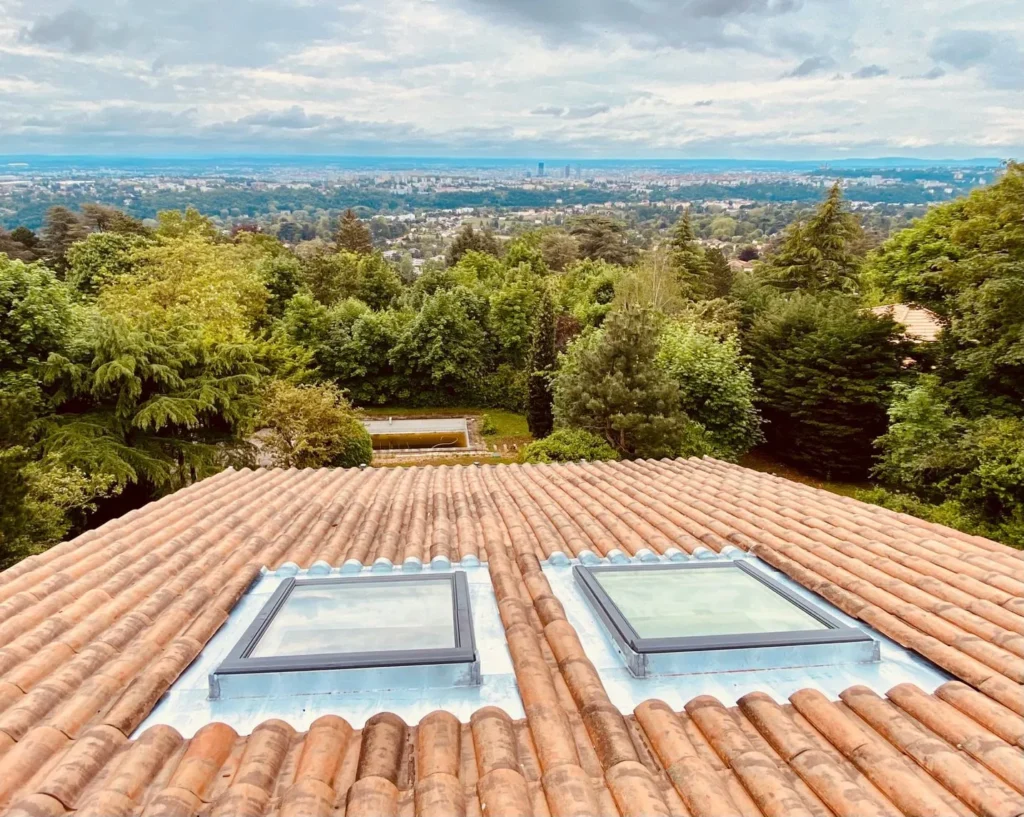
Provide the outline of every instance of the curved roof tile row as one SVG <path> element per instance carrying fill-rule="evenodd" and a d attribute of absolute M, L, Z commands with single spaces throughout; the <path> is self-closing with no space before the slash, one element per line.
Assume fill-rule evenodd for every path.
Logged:
<path fill-rule="evenodd" d="M 1024 814 L 1024 702 L 1021 698 L 1024 567 L 1023 555 L 995 543 L 715 460 L 679 460 L 549 466 L 225 472 L 30 559 L 0 575 L 0 807 L 21 814 L 413 814 L 980 814 L 1008 816 Z M 384 712 L 356 731 L 338 717 L 321 718 L 303 735 L 281 721 L 268 721 L 243 738 L 221 723 L 208 725 L 188 741 L 166 726 L 126 739 L 212 636 L 263 565 L 451 559 L 469 557 L 487 561 L 526 717 L 517 723 L 495 708 L 479 710 L 467 725 L 440 711 L 411 726 Z M 752 551 L 812 590 L 960 677 L 931 694 L 905 684 L 882 697 L 863 687 L 850 688 L 834 703 L 813 690 L 798 691 L 787 704 L 753 693 L 731 708 L 703 695 L 678 712 L 650 700 L 628 715 L 617 711 L 539 565 L 551 555 L 719 551 L 730 546 Z"/>

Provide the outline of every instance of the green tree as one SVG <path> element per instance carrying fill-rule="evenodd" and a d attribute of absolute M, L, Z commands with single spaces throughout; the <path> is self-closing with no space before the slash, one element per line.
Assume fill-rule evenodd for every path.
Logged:
<path fill-rule="evenodd" d="M 751 356 L 768 445 L 779 458 L 825 476 L 864 478 L 872 462 L 872 442 L 885 431 L 891 384 L 901 376 L 905 347 L 898 339 L 897 326 L 891 319 L 863 311 L 856 300 L 845 296 L 818 297 L 799 293 L 778 302 L 757 317 L 745 339 L 745 350 Z"/>
<path fill-rule="evenodd" d="M 257 421 L 260 428 L 258 446 L 271 460 L 275 467 L 292 468 L 352 467 L 370 463 L 372 456 L 371 437 L 339 389 L 332 384 L 296 385 L 281 381 L 272 381 L 265 390 Z"/>
<path fill-rule="evenodd" d="M 545 233 L 541 240 L 540 249 L 544 260 L 548 268 L 556 272 L 563 272 L 579 258 L 579 244 L 573 236 L 559 230 Z"/>
<path fill-rule="evenodd" d="M 1024 416 L 1024 165 L 1011 162 L 1002 178 L 994 185 L 974 191 L 968 198 L 935 208 L 909 228 L 895 235 L 873 255 L 868 269 L 898 300 L 921 302 L 949 321 L 937 372 L 953 389 L 957 409 L 973 419 L 987 414 Z"/>
<path fill-rule="evenodd" d="M 696 240 L 693 231 L 689 209 L 684 209 L 672 232 L 670 243 L 671 261 L 676 273 L 681 290 L 690 298 L 699 298 L 705 295 L 705 281 L 707 264 L 704 251 Z"/>
<path fill-rule="evenodd" d="M 115 208 L 95 203 L 87 203 L 80 206 L 83 222 L 92 230 L 130 235 L 147 235 L 148 231 L 141 221 Z"/>
<path fill-rule="evenodd" d="M 764 261 L 763 271 L 767 278 L 782 290 L 825 291 L 852 291 L 856 289 L 859 270 L 863 257 L 859 251 L 862 246 L 862 228 L 844 201 L 838 181 L 812 217 L 806 223 L 796 222 L 789 227 L 781 247 Z"/>
<path fill-rule="evenodd" d="M 710 248 L 705 251 L 705 266 L 704 289 L 706 297 L 713 299 L 727 297 L 731 291 L 735 277 L 734 272 L 723 252 L 717 248 Z"/>
<path fill-rule="evenodd" d="M 678 384 L 655 362 L 658 349 L 658 325 L 656 317 L 649 310 L 627 307 L 611 313 L 602 328 L 580 337 L 561 358 L 559 371 L 554 381 L 554 413 L 557 426 L 580 428 L 600 436 L 623 457 L 665 457 L 702 450 L 700 429 L 688 420 L 680 409 Z"/>
<path fill-rule="evenodd" d="M 601 261 L 623 266 L 631 265 L 635 257 L 635 251 L 629 244 L 625 225 L 618 221 L 607 216 L 597 215 L 586 215 L 573 220 L 569 226 L 569 233 L 578 243 L 580 256 L 585 259 Z"/>
<path fill-rule="evenodd" d="M 63 274 L 67 267 L 66 255 L 71 246 L 78 241 L 85 239 L 89 231 L 87 226 L 80 217 L 68 208 L 61 206 L 54 206 L 47 211 L 44 222 L 43 241 L 48 262 L 59 274 Z"/>
<path fill-rule="evenodd" d="M 183 323 L 168 325 L 151 315 L 132 316 L 95 314 L 85 324 L 64 353 L 52 353 L 40 369 L 57 412 L 45 419 L 42 443 L 44 452 L 87 474 L 108 474 L 119 484 L 144 482 L 161 490 L 173 490 L 223 468 L 232 453 L 241 450 L 240 439 L 249 428 L 261 374 L 259 351 L 250 343 L 212 340 L 199 326 Z"/>
<path fill-rule="evenodd" d="M 483 327 L 486 317 L 486 302 L 465 287 L 459 286 L 453 289 L 440 290 L 424 299 L 422 307 L 406 327 L 391 351 L 391 359 L 397 370 L 402 371 L 414 379 L 414 384 L 438 390 L 449 395 L 468 393 L 485 372 L 486 358 L 485 354 L 486 338 Z"/>
<path fill-rule="evenodd" d="M 500 255 L 500 248 L 497 241 L 489 229 L 476 230 L 472 225 L 467 223 L 462 226 L 447 249 L 445 256 L 447 266 L 452 267 L 458 263 L 469 250 L 496 256 Z"/>
<path fill-rule="evenodd" d="M 735 335 L 720 338 L 689 323 L 675 322 L 663 328 L 657 361 L 679 385 L 680 407 L 690 418 L 704 427 L 714 456 L 735 460 L 762 440 L 759 414 L 754 405 L 756 395 L 752 375 L 741 354 L 739 342 Z"/>
<path fill-rule="evenodd" d="M 136 234 L 125 234 L 114 232 L 97 232 L 71 246 L 66 253 L 67 268 L 66 280 L 76 291 L 93 297 L 105 286 L 124 276 L 130 275 L 135 271 L 138 251 L 149 244 L 148 239 Z"/>
<path fill-rule="evenodd" d="M 520 460 L 525 463 L 564 463 L 585 461 L 613 461 L 619 459 L 619 454 L 601 437 L 588 431 L 576 428 L 557 429 L 542 439 L 532 442 L 521 451 Z"/>
<path fill-rule="evenodd" d="M 166 239 L 182 239 L 192 237 L 209 241 L 216 241 L 223 237 L 210 219 L 204 216 L 194 207 L 189 207 L 183 212 L 172 210 L 158 212 L 156 234 L 160 237 Z"/>
<path fill-rule="evenodd" d="M 360 255 L 368 255 L 373 253 L 373 246 L 372 237 L 369 230 L 350 207 L 341 217 L 335 240 L 336 249 L 340 252 L 348 252 Z"/>
<path fill-rule="evenodd" d="M 552 388 L 551 381 L 554 374 L 556 359 L 556 343 L 554 306 L 549 292 L 545 289 L 542 293 L 540 301 L 536 312 L 529 365 L 527 408 L 527 422 L 531 434 L 538 439 L 545 437 L 551 433 L 554 425 Z"/>
<path fill-rule="evenodd" d="M 671 315 L 683 308 L 684 300 L 677 269 L 670 254 L 660 249 L 656 249 L 643 255 L 635 266 L 622 275 L 616 286 L 616 300 L 618 304 L 648 309 L 663 315 Z"/>

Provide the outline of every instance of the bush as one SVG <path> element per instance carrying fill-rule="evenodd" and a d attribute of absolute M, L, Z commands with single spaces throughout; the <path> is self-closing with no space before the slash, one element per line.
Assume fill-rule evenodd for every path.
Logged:
<path fill-rule="evenodd" d="M 522 450 L 520 458 L 523 463 L 551 463 L 587 461 L 606 461 L 619 459 L 617 452 L 598 436 L 582 429 L 574 428 L 563 428 L 555 431 L 545 438 L 531 443 Z"/>
<path fill-rule="evenodd" d="M 262 429 L 260 433 L 262 447 L 277 467 L 313 468 L 326 466 L 351 467 L 370 462 L 372 458 L 372 445 L 370 435 L 354 413 L 340 390 L 330 384 L 297 386 L 281 381 L 274 381 L 268 386 L 258 420 Z"/>
<path fill-rule="evenodd" d="M 738 339 L 734 336 L 721 339 L 688 323 L 672 323 L 662 331 L 658 362 L 679 384 L 681 408 L 690 418 L 704 426 L 713 455 L 733 461 L 761 441 L 760 416 L 754 405 L 755 393 L 752 374 L 741 356 Z"/>

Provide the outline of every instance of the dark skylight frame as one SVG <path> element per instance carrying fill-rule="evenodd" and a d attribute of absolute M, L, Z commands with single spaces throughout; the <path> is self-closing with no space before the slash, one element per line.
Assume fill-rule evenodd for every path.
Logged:
<path fill-rule="evenodd" d="M 848 626 L 827 612 L 762 572 L 740 561 L 690 562 L 682 564 L 573 566 L 574 578 L 586 598 L 620 646 L 639 656 L 724 650 L 734 650 L 870 642 L 871 637 L 858 628 Z M 658 571 L 720 571 L 729 569 L 741 570 L 823 625 L 824 629 L 797 631 L 646 638 L 640 635 L 597 579 L 601 573 L 642 573 Z"/>
<path fill-rule="evenodd" d="M 329 577 L 306 579 L 288 578 L 282 582 L 235 646 L 215 672 L 216 676 L 266 673 L 361 669 L 474 663 L 478 661 L 471 612 L 468 582 L 463 571 L 442 574 L 389 575 L 357 577 Z M 341 593 L 345 586 L 375 584 L 393 584 L 397 589 L 406 582 L 431 582 L 446 583 L 451 587 L 453 623 L 455 646 L 450 648 L 381 650 L 369 652 L 332 653 L 267 657 L 250 657 L 278 613 L 282 610 L 296 587 L 319 586 L 337 587 Z"/>

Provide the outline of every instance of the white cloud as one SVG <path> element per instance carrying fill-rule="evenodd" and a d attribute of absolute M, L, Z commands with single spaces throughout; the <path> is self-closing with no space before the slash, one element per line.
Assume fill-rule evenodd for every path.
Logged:
<path fill-rule="evenodd" d="M 222 0 L 215 4 L 189 0 L 162 6 L 135 0 L 0 0 L 0 130 L 3 152 L 196 152 L 266 151 L 578 156 L 752 156 L 801 158 L 903 152 L 939 156 L 1024 153 L 1018 91 L 1024 86 L 1024 26 L 1007 26 L 1007 9 L 1020 0 L 922 0 L 925 8 L 876 0 L 549 0 Z"/>

